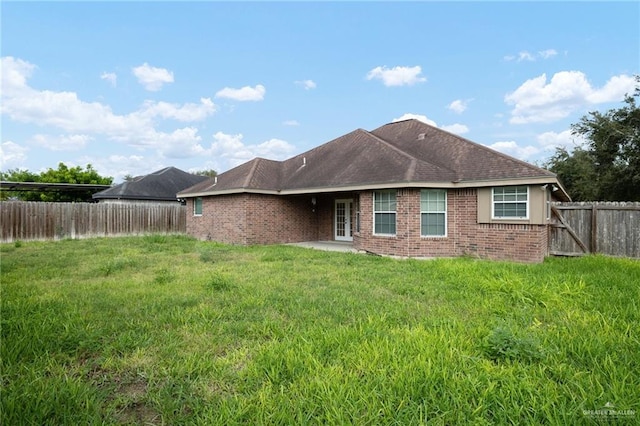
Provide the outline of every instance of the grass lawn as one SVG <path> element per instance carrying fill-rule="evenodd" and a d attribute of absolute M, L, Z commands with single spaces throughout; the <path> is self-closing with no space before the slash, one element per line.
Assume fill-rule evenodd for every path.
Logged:
<path fill-rule="evenodd" d="M 542 264 L 528 265 L 460 259 L 426 261 L 393 259 L 357 254 L 324 252 L 289 246 L 234 247 L 179 237 L 149 236 L 143 237 L 1 244 L 1 425 L 128 424 L 266 424 L 445 424 L 640 424 L 640 261 L 602 257 L 550 258 Z"/>

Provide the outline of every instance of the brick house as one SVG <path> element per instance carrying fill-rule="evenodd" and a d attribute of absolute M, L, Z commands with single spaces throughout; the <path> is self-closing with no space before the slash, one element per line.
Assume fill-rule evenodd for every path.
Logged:
<path fill-rule="evenodd" d="M 416 120 L 407 120 L 388 124 L 369 132 L 359 129 L 284 161 L 257 158 L 178 193 L 178 197 L 187 200 L 187 232 L 198 238 L 243 245 L 288 243 L 311 241 L 350 241 L 356 249 L 379 254 L 412 257 L 447 257 L 467 255 L 484 258 L 541 263 L 548 251 L 548 231 L 551 201 L 570 199 L 553 173 L 547 171 Z"/>

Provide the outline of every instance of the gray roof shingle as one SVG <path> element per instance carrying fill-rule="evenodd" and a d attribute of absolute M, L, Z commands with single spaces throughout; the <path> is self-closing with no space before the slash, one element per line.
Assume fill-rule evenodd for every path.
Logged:
<path fill-rule="evenodd" d="M 181 191 L 207 179 L 209 177 L 190 174 L 174 167 L 168 167 L 143 176 L 138 176 L 133 179 L 94 194 L 92 198 L 97 200 L 106 199 L 141 200 L 162 201 L 177 201 L 176 194 Z"/>
<path fill-rule="evenodd" d="M 211 179 L 180 192 L 179 196 L 191 196 L 248 190 L 275 192 L 283 191 L 302 192 L 322 188 L 332 188 L 366 186 L 418 182 L 435 183 L 534 178 L 556 178 L 553 173 L 498 152 L 479 144 L 416 120 L 412 119 L 384 125 L 370 132 L 358 129 L 317 147 L 284 161 L 276 161 L 257 158 L 219 175 L 217 180 Z"/>

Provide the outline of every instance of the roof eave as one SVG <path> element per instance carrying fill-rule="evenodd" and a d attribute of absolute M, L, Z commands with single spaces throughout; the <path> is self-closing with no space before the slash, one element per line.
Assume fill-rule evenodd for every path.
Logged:
<path fill-rule="evenodd" d="M 533 185 L 556 184 L 560 190 L 562 195 L 560 198 L 570 198 L 555 176 L 537 176 L 533 177 L 475 180 L 447 181 L 401 181 L 366 183 L 361 184 L 341 185 L 326 187 L 290 188 L 291 189 L 274 190 L 247 188 L 233 188 L 214 191 L 204 191 L 188 193 L 178 193 L 176 198 L 188 198 L 249 193 L 276 195 L 295 195 L 368 190 L 382 189 L 403 188 L 440 188 L 444 189 L 473 188 L 493 186 L 500 186 L 526 184 Z"/>
<path fill-rule="evenodd" d="M 274 195 L 280 195 L 282 191 L 276 190 L 259 189 L 249 188 L 230 188 L 228 189 L 203 191 L 186 193 L 178 193 L 175 197 L 179 199 L 184 198 L 190 198 L 210 196 L 225 195 L 247 193 L 267 194 Z"/>

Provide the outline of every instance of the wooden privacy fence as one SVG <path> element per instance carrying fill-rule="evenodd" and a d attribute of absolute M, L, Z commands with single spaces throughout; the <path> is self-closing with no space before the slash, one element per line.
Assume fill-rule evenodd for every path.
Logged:
<path fill-rule="evenodd" d="M 11 201 L 0 203 L 0 242 L 10 242 L 18 240 L 38 240 L 145 234 L 154 233 L 172 234 L 173 233 L 186 233 L 186 207 L 178 204 L 144 203 L 56 203 Z"/>
<path fill-rule="evenodd" d="M 599 253 L 616 256 L 640 258 L 640 203 L 608 202 L 574 202 L 570 203 L 553 203 L 551 208 L 552 214 L 552 224 L 550 228 L 549 245 L 549 252 L 553 255 L 580 255 L 588 253 Z"/>

